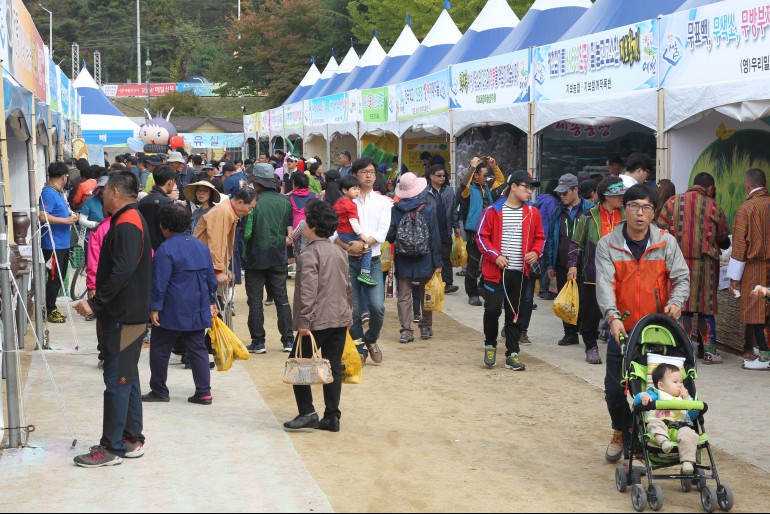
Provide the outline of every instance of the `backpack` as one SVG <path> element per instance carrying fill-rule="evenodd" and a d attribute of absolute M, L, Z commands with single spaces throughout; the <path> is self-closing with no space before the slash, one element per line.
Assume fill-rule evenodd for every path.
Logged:
<path fill-rule="evenodd" d="M 399 222 L 396 233 L 395 242 L 395 254 L 400 256 L 411 257 L 420 257 L 429 253 L 430 249 L 430 231 L 427 223 L 421 212 L 426 203 L 416 209 L 404 215 Z"/>
<path fill-rule="evenodd" d="M 309 200 L 318 200 L 318 194 L 310 193 L 301 208 L 295 203 L 295 195 L 290 195 L 289 198 L 292 208 L 293 228 L 297 227 L 301 221 L 305 220 L 305 212 L 304 208 Z"/>

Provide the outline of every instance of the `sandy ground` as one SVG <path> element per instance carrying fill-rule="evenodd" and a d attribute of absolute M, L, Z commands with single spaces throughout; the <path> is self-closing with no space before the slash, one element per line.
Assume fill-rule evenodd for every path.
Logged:
<path fill-rule="evenodd" d="M 280 381 L 286 354 L 280 350 L 274 307 L 265 307 L 269 352 L 235 364 L 233 375 L 215 373 L 212 381 L 217 409 L 188 411 L 184 399 L 191 382 L 178 367 L 169 371 L 182 403 L 171 402 L 171 418 L 154 418 L 151 411 L 147 414 L 148 452 L 173 451 L 173 464 L 182 478 L 204 464 L 197 455 L 201 452 L 213 456 L 205 464 L 208 473 L 231 480 L 235 469 L 250 468 L 254 473 L 239 473 L 241 485 L 254 495 L 279 479 L 281 495 L 301 494 L 291 488 L 313 487 L 275 471 L 271 459 L 298 458 L 305 469 L 298 476 L 310 476 L 334 510 L 342 512 L 466 511 L 487 512 L 527 511 L 630 512 L 630 495 L 615 491 L 613 466 L 602 459 L 610 434 L 601 385 L 602 367 L 584 364 L 579 347 L 557 348 L 560 324 L 549 312 L 549 303 L 541 301 L 530 331 L 535 344 L 522 354 L 528 370 L 517 373 L 504 369 L 500 351 L 496 369 L 482 366 L 482 338 L 478 321 L 482 309 L 469 307 L 464 296 L 449 295 L 446 308 L 459 322 L 447 315 L 435 316 L 433 340 L 399 345 L 395 300 L 387 300 L 386 322 L 380 342 L 385 361 L 380 365 L 366 364 L 362 385 L 344 385 L 342 400 L 342 431 L 336 434 L 312 430 L 282 435 L 280 423 L 297 415 L 292 389 Z M 754 490 L 769 479 L 767 450 L 730 442 L 721 434 L 714 439 L 719 476 L 733 487 L 736 499 L 735 512 L 765 512 L 770 503 Z M 45 462 L 40 479 L 16 470 L 8 476 L 49 483 L 45 504 L 31 503 L 26 510 L 39 511 L 34 505 L 65 511 L 114 511 L 109 503 L 84 503 L 93 492 L 80 471 L 71 466 L 62 472 L 63 459 L 53 449 L 51 458 L 27 457 L 21 465 Z M 98 375 L 90 377 L 92 362 L 79 372 L 89 373 L 87 390 L 65 391 L 65 401 L 80 426 L 81 444 L 91 443 L 100 428 Z M 240 428 L 226 447 L 207 437 L 181 441 L 181 451 L 158 446 L 161 440 L 173 445 L 179 436 L 179 423 L 198 424 L 198 415 L 205 424 L 221 422 Z M 105 471 L 90 470 L 106 487 L 123 485 L 127 479 L 152 484 L 160 469 L 146 459 L 123 472 L 127 465 Z M 232 492 L 211 487 L 205 499 L 225 510 L 309 511 L 279 496 L 245 509 L 243 501 L 229 501 Z M 678 481 L 658 481 L 665 494 L 664 512 L 702 512 L 697 492 L 680 493 Z M 732 385 L 721 381 L 726 400 L 745 397 L 752 383 L 762 388 L 770 374 L 748 374 Z M 746 404 L 733 400 L 732 405 L 708 413 L 726 425 L 758 416 Z M 35 408 L 61 426 L 54 406 L 28 398 L 31 421 L 44 425 Z M 239 290 L 235 331 L 248 343 L 246 295 Z M 283 448 L 265 459 L 252 460 L 250 440 L 242 444 L 244 437 Z M 159 510 L 196 511 L 202 507 L 180 498 L 156 506 Z M 134 507 L 144 511 L 158 492 L 139 487 Z M 735 423 L 735 432 L 748 441 L 756 437 L 762 427 Z M 71 376 L 73 359 L 62 356 L 56 373 Z M 7 497 L 0 501 L 0 511 L 16 511 L 22 504 Z M 314 387 L 317 410 L 323 411 L 321 388 Z M 42 426 L 31 442 L 44 446 Z M 164 480 L 162 490 L 180 490 L 179 485 Z M 89 335 L 93 325 L 80 321 L 77 326 Z M 25 499 L 35 494 L 19 487 L 15 492 Z M 716 372 L 702 371 L 704 383 L 716 377 Z M 67 441 L 64 428 L 50 440 Z M 10 451 L 0 459 L 0 474 L 8 461 Z M 242 419 L 231 422 L 234 408 Z M 717 371 L 730 377 L 727 366 Z M 149 377 L 141 379 L 145 390 Z M 758 415 L 767 417 L 769 408 Z"/>
<path fill-rule="evenodd" d="M 572 374 L 523 353 L 527 371 L 515 373 L 503 368 L 499 351 L 497 368 L 488 369 L 482 365 L 482 335 L 444 315 L 437 315 L 434 321 L 435 336 L 432 340 L 399 345 L 395 300 L 386 301 L 386 322 L 380 344 L 384 357 L 382 365 L 365 365 L 363 384 L 343 386 L 341 432 L 337 434 L 314 431 L 292 434 L 293 445 L 337 511 L 389 512 L 394 511 L 554 511 L 607 512 L 631 510 L 630 495 L 617 493 L 614 483 L 614 467 L 602 458 L 611 433 L 602 390 Z M 279 350 L 273 307 L 265 307 L 266 325 L 274 337 L 267 342 L 268 354 L 254 356 L 248 367 L 257 388 L 279 420 L 291 419 L 297 413 L 291 389 L 279 381 L 285 356 Z M 721 478 L 732 486 L 736 499 L 735 511 L 767 511 L 770 502 L 754 494 L 753 484 L 764 483 L 769 473 L 718 450 L 715 455 Z M 670 512 L 702 512 L 698 492 L 681 493 L 678 481 L 659 481 L 665 496 L 664 509 Z M 556 320 L 541 315 L 532 324 L 539 323 L 538 332 L 556 334 L 561 329 Z M 246 312 L 242 309 L 234 319 L 238 334 L 247 339 Z M 455 295 L 448 300 L 453 310 L 476 309 L 465 304 L 466 297 Z M 314 388 L 317 410 L 323 410 L 321 390 Z M 539 309 L 550 309 L 547 301 Z"/>

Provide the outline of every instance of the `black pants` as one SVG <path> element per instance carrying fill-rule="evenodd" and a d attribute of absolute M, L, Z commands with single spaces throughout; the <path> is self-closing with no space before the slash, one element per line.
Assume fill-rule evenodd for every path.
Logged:
<path fill-rule="evenodd" d="M 765 334 L 765 325 L 761 324 L 748 324 L 747 328 L 753 336 L 754 340 L 755 340 L 760 351 L 769 351 L 770 349 L 767 342 Z"/>
<path fill-rule="evenodd" d="M 442 235 L 441 242 L 441 256 L 443 264 L 442 271 L 442 279 L 446 286 L 452 285 L 454 275 L 450 257 L 453 243 L 453 238 L 451 233 L 449 234 Z"/>
<path fill-rule="evenodd" d="M 264 316 L 263 293 L 266 288 L 267 295 L 274 300 L 278 318 L 278 328 L 281 335 L 281 343 L 293 342 L 292 315 L 286 287 L 287 274 L 287 265 L 281 265 L 269 269 L 259 270 L 246 269 L 246 279 L 245 283 L 247 296 L 247 304 L 249 308 L 248 321 L 248 326 L 252 343 L 265 344 L 266 340 L 266 334 L 264 326 Z"/>
<path fill-rule="evenodd" d="M 579 313 L 580 333 L 583 337 L 583 341 L 587 350 L 598 346 L 597 342 L 599 335 L 599 324 L 602 319 L 602 314 L 597 301 L 595 284 L 583 284 L 580 298 Z"/>
<path fill-rule="evenodd" d="M 632 423 L 632 414 L 626 396 L 625 390 L 621 383 L 623 376 L 623 357 L 618 343 L 608 336 L 607 352 L 606 356 L 605 393 L 605 400 L 611 420 L 613 430 L 622 431 L 624 454 L 627 458 L 630 445 L 630 430 Z"/>
<path fill-rule="evenodd" d="M 506 344 L 506 357 L 512 354 L 518 354 L 520 350 L 519 341 L 522 330 L 522 323 L 524 316 L 522 310 L 526 308 L 525 295 L 528 282 L 522 271 L 505 270 L 500 283 L 485 281 L 483 286 L 485 302 L 484 321 L 485 344 L 497 347 L 497 337 L 499 333 L 499 318 L 504 309 L 505 313 L 505 321 L 504 325 Z"/>
<path fill-rule="evenodd" d="M 112 453 L 120 457 L 124 456 L 127 449 L 125 440 L 132 442 L 143 442 L 143 416 L 138 366 L 142 342 L 146 329 L 146 323 L 127 325 L 105 319 L 97 318 L 97 335 L 103 345 L 104 359 L 103 375 L 105 384 L 103 412 L 103 433 L 100 443 Z"/>
<path fill-rule="evenodd" d="M 563 321 L 564 335 L 567 336 L 573 335 L 578 336 L 582 311 L 582 306 L 581 304 L 578 313 L 578 322 L 576 326 Z M 561 291 L 568 281 L 567 278 L 567 267 L 556 266 L 555 270 L 557 281 L 558 290 Z M 579 291 L 582 291 L 583 283 L 579 278 L 577 281 Z"/>
<path fill-rule="evenodd" d="M 481 279 L 480 267 L 481 253 L 475 241 L 476 232 L 470 231 L 466 231 L 466 237 L 468 258 L 467 263 L 465 279 L 465 287 L 466 293 L 469 297 L 480 296 L 480 283 L 483 282 Z"/>
<path fill-rule="evenodd" d="M 56 301 L 63 284 L 63 277 L 66 273 L 69 265 L 69 258 L 70 248 L 65 249 L 49 250 L 43 250 L 43 256 L 45 263 L 52 259 L 51 268 L 47 273 L 46 288 L 46 312 L 49 313 L 56 309 Z"/>
<path fill-rule="evenodd" d="M 341 360 L 346 340 L 347 330 L 346 326 L 315 331 L 312 332 L 323 357 L 330 361 L 333 379 L 332 383 L 323 385 L 323 390 L 325 405 L 324 417 L 342 417 L 339 408 L 342 386 L 342 365 Z M 315 412 L 313 401 L 311 386 L 295 386 L 293 388 L 298 409 L 300 415 L 306 415 Z M 302 357 L 309 357 L 313 354 L 310 337 L 302 337 Z M 289 356 L 294 357 L 298 345 L 296 345 Z"/>

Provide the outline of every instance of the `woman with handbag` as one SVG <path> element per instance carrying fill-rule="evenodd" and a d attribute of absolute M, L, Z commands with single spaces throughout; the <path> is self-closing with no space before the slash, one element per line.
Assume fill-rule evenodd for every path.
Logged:
<path fill-rule="evenodd" d="M 294 328 L 301 339 L 301 344 L 295 344 L 289 358 L 289 363 L 296 362 L 295 358 L 299 356 L 314 356 L 316 343 L 324 359 L 329 360 L 333 381 L 323 385 L 325 408 L 323 417 L 320 421 L 314 407 L 310 385 L 297 385 L 296 380 L 293 387 L 299 415 L 292 420 L 284 423 L 284 428 L 291 429 L 315 428 L 335 432 L 339 431 L 341 414 L 339 407 L 342 385 L 342 357 L 348 328 L 352 323 L 352 288 L 350 283 L 347 253 L 328 239 L 335 234 L 338 223 L 336 212 L 329 203 L 311 199 L 305 206 L 306 217 L 303 231 L 308 243 L 301 255 L 296 280 L 294 299 Z M 340 298 L 346 298 L 347 302 L 340 302 Z"/>

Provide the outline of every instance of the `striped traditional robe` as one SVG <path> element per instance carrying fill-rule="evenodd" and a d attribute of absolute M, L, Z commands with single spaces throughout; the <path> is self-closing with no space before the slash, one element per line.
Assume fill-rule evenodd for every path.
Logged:
<path fill-rule="evenodd" d="M 768 286 L 770 267 L 770 194 L 765 187 L 750 194 L 747 200 L 739 208 L 735 216 L 733 226 L 732 259 L 738 261 L 746 263 L 741 282 L 740 321 L 746 324 L 765 324 L 768 313 L 765 300 L 762 296 L 757 297 L 749 295 L 756 285 Z"/>
<path fill-rule="evenodd" d="M 696 185 L 687 190 L 684 194 L 676 195 L 669 199 L 663 208 L 657 221 L 658 226 L 669 231 L 677 240 L 690 270 L 690 296 L 681 311 L 688 312 L 696 312 L 706 315 L 715 315 L 717 311 L 717 292 L 719 276 L 719 262 L 720 252 L 717 241 L 727 238 L 729 232 L 725 214 L 713 199 L 707 196 L 703 187 Z"/>

